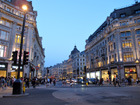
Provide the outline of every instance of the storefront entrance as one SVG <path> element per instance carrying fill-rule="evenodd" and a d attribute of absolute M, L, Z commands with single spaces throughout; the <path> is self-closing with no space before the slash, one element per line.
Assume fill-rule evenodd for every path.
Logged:
<path fill-rule="evenodd" d="M 118 72 L 117 68 L 113 68 L 112 70 L 111 68 L 111 80 L 113 80 L 113 78 L 118 76 Z"/>
<path fill-rule="evenodd" d="M 11 72 L 11 77 L 13 77 L 17 78 L 17 72 L 15 71 L 13 72 Z M 23 77 L 23 72 L 21 70 L 20 75 L 20 77 Z"/>
<path fill-rule="evenodd" d="M 0 77 L 6 77 L 7 75 L 7 65 L 9 64 L 5 63 L 0 63 Z"/>
<path fill-rule="evenodd" d="M 108 70 L 102 70 L 102 77 L 104 81 L 107 81 L 107 77 L 109 80 Z"/>
<path fill-rule="evenodd" d="M 137 76 L 137 72 L 136 67 L 125 67 L 125 77 L 127 78 L 131 76 L 134 80 L 135 83 Z"/>

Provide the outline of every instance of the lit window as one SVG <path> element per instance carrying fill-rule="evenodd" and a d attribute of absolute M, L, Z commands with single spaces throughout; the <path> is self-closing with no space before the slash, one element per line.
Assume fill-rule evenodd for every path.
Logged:
<path fill-rule="evenodd" d="M 131 61 L 135 60 L 134 59 L 133 57 L 133 53 L 124 53 L 124 62 Z"/>
<path fill-rule="evenodd" d="M 16 43 L 20 44 L 21 42 L 21 35 L 16 35 L 15 39 L 15 43 Z M 25 37 L 23 37 L 23 45 L 25 42 Z"/>
<path fill-rule="evenodd" d="M 132 45 L 131 41 L 124 41 L 126 42 L 122 42 L 122 47 L 125 48 L 131 48 L 132 46 Z"/>
<path fill-rule="evenodd" d="M 6 57 L 7 47 L 8 46 L 0 45 L 0 57 Z"/>

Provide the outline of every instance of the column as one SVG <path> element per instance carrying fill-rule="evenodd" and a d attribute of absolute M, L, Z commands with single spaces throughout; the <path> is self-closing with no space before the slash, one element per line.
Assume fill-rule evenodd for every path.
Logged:
<path fill-rule="evenodd" d="M 137 75 L 140 79 L 140 65 L 138 63 L 136 66 L 137 71 Z"/>

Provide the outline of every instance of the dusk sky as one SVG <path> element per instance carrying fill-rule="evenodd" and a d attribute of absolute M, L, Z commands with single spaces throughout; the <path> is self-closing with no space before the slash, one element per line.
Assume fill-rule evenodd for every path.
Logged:
<path fill-rule="evenodd" d="M 39 33 L 40 36 L 43 37 L 43 46 L 45 49 L 45 67 L 52 66 L 63 61 L 68 59 L 70 54 L 74 47 L 76 45 L 79 51 L 81 51 L 85 50 L 85 42 L 88 38 L 106 19 L 110 14 L 112 12 L 116 9 L 122 8 L 128 6 L 129 6 L 135 3 L 135 0 L 32 0 L 34 9 L 38 12 L 37 21 L 37 25 Z"/>

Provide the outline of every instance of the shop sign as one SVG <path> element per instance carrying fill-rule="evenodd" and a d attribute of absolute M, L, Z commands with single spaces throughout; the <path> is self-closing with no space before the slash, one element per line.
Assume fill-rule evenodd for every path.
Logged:
<path fill-rule="evenodd" d="M 7 67 L 7 65 L 5 64 L 0 64 L 0 69 L 6 69 Z"/>
<path fill-rule="evenodd" d="M 18 66 L 12 66 L 12 69 L 17 70 L 18 68 Z M 22 66 L 20 66 L 20 69 L 22 69 Z"/>
<path fill-rule="evenodd" d="M 0 65 L 0 68 L 5 68 L 7 66 L 4 65 Z"/>

